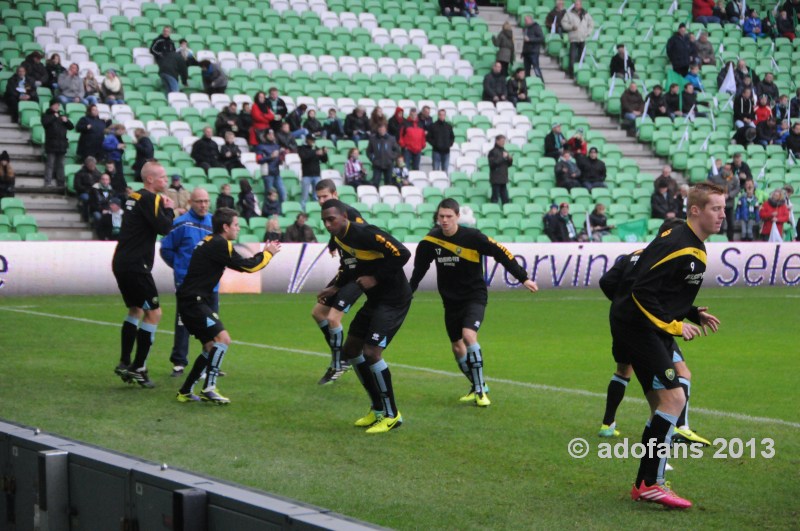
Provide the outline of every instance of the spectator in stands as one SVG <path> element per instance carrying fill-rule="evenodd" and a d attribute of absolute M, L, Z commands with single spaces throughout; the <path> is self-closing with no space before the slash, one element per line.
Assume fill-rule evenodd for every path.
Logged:
<path fill-rule="evenodd" d="M 508 100 L 515 105 L 521 102 L 530 102 L 524 69 L 518 68 L 507 82 L 507 92 Z"/>
<path fill-rule="evenodd" d="M 761 94 L 758 99 L 758 102 L 754 109 L 754 122 L 756 126 L 761 123 L 772 117 L 772 110 L 770 106 L 769 101 L 767 95 Z"/>
<path fill-rule="evenodd" d="M 735 131 L 733 138 L 733 142 L 744 148 L 756 142 L 757 136 L 757 131 L 755 127 L 741 127 Z"/>
<path fill-rule="evenodd" d="M 673 195 L 669 191 L 669 183 L 664 178 L 659 178 L 656 183 L 656 190 L 651 197 L 651 217 L 661 219 L 670 219 L 676 217 L 679 210 Z"/>
<path fill-rule="evenodd" d="M 697 94 L 694 89 L 694 85 L 688 83 L 684 85 L 684 89 L 681 95 L 681 103 L 684 113 L 688 115 L 694 108 L 694 115 L 698 117 L 703 117 L 707 113 L 698 111 Z"/>
<path fill-rule="evenodd" d="M 584 139 L 584 132 L 583 128 L 577 128 L 575 133 L 573 135 L 564 145 L 565 151 L 569 151 L 572 155 L 573 160 L 577 163 L 580 158 L 585 158 L 588 152 L 588 145 Z"/>
<path fill-rule="evenodd" d="M 391 180 L 395 160 L 402 153 L 399 145 L 393 136 L 389 135 L 385 126 L 380 126 L 376 135 L 370 138 L 367 148 L 366 154 L 372 164 L 373 172 L 371 184 L 378 187 L 382 181 L 386 182 Z"/>
<path fill-rule="evenodd" d="M 426 134 L 433 122 L 431 115 L 431 110 L 429 106 L 425 105 L 419 112 L 417 116 L 417 120 L 420 126 L 425 130 Z"/>
<path fill-rule="evenodd" d="M 703 92 L 704 90 L 700 74 L 700 69 L 698 65 L 694 64 L 690 66 L 689 71 L 685 77 L 687 84 L 691 84 L 699 91 Z"/>
<path fill-rule="evenodd" d="M 248 179 L 243 178 L 239 180 L 240 190 L 237 203 L 237 209 L 241 217 L 245 218 L 248 222 L 253 217 L 260 216 L 261 212 L 260 208 L 253 192 L 252 187 Z"/>
<path fill-rule="evenodd" d="M 441 14 L 449 18 L 457 14 L 460 14 L 460 6 L 458 0 L 439 0 L 439 5 Z"/>
<path fill-rule="evenodd" d="M 53 53 L 45 63 L 45 67 L 48 73 L 48 77 L 47 86 L 53 91 L 57 90 L 58 86 L 58 79 L 61 74 L 67 70 L 64 67 L 61 63 L 61 59 L 59 54 Z"/>
<path fill-rule="evenodd" d="M 562 132 L 561 125 L 560 123 L 554 123 L 551 127 L 551 132 L 546 135 L 544 139 L 544 155 L 553 158 L 557 160 L 560 157 L 566 143 L 566 139 Z"/>
<path fill-rule="evenodd" d="M 224 136 L 224 143 L 220 148 L 220 161 L 223 167 L 227 169 L 229 173 L 234 169 L 239 169 L 245 167 L 241 160 L 241 150 L 235 142 L 235 134 L 231 131 L 227 131 Z"/>
<path fill-rule="evenodd" d="M 768 72 L 764 75 L 764 79 L 758 84 L 758 96 L 768 96 L 769 102 L 773 104 L 778 101 L 780 92 L 777 86 L 774 82 L 774 76 L 772 72 Z"/>
<path fill-rule="evenodd" d="M 392 172 L 392 181 L 384 184 L 390 184 L 395 185 L 399 190 L 404 186 L 410 186 L 411 184 L 409 180 L 409 171 L 403 156 L 398 156 L 395 160 L 394 166 Z"/>
<path fill-rule="evenodd" d="M 210 126 L 203 129 L 203 135 L 192 145 L 191 156 L 194 161 L 196 166 L 204 169 L 207 173 L 210 168 L 219 168 L 223 166 L 220 160 L 220 153 L 219 146 L 213 138 L 213 132 Z"/>
<path fill-rule="evenodd" d="M 705 24 L 712 23 L 720 23 L 721 21 L 719 17 L 714 14 L 714 9 L 716 5 L 715 0 L 692 0 L 692 14 L 694 22 Z"/>
<path fill-rule="evenodd" d="M 137 182 L 142 182 L 141 171 L 142 168 L 146 162 L 154 158 L 154 147 L 152 142 L 149 137 L 149 133 L 144 128 L 136 128 L 134 131 L 134 145 L 136 152 L 136 158 L 132 167 L 134 173 L 134 177 Z"/>
<path fill-rule="evenodd" d="M 83 103 L 84 105 L 97 104 L 97 97 L 86 97 L 84 85 L 79 73 L 79 67 L 75 62 L 69 66 L 68 70 L 60 75 L 58 81 L 60 95 L 57 97 L 62 104 L 73 103 Z"/>
<path fill-rule="evenodd" d="M 786 9 L 781 9 L 778 17 L 776 20 L 776 29 L 779 36 L 787 38 L 791 41 L 793 41 L 795 37 L 795 25 L 793 20 L 789 18 Z"/>
<path fill-rule="evenodd" d="M 109 204 L 112 198 L 116 197 L 115 191 L 111 186 L 111 176 L 107 173 L 103 173 L 100 177 L 98 182 L 93 185 L 89 201 L 90 219 L 93 225 L 97 228 L 103 215 L 110 212 Z"/>
<path fill-rule="evenodd" d="M 175 206 L 173 207 L 176 217 L 184 214 L 190 209 L 190 193 L 182 184 L 180 174 L 175 174 L 171 176 L 171 182 L 165 193 L 173 202 Z"/>
<path fill-rule="evenodd" d="M 624 91 L 620 97 L 620 107 L 622 118 L 622 127 L 626 129 L 630 133 L 635 132 L 635 122 L 637 118 L 641 117 L 644 109 L 644 100 L 635 83 L 631 83 L 628 88 Z"/>
<path fill-rule="evenodd" d="M 743 84 L 746 77 L 749 77 L 753 85 L 758 85 L 760 79 L 756 72 L 752 68 L 748 67 L 745 59 L 738 59 L 734 74 L 736 78 L 737 90 L 741 92 L 741 87 Z"/>
<path fill-rule="evenodd" d="M 221 208 L 228 208 L 235 209 L 235 203 L 234 199 L 231 194 L 231 188 L 230 184 L 226 183 L 220 187 L 220 193 L 218 196 L 216 201 L 215 210 L 219 210 Z"/>
<path fill-rule="evenodd" d="M 491 202 L 505 204 L 509 202 L 507 187 L 508 181 L 508 169 L 513 163 L 513 156 L 505 150 L 506 137 L 503 135 L 498 135 L 495 140 L 495 146 L 488 152 L 489 174 L 492 191 L 491 198 Z"/>
<path fill-rule="evenodd" d="M 276 139 L 275 131 L 267 128 L 263 134 L 263 141 L 254 147 L 254 152 L 256 156 L 256 160 L 261 166 L 261 170 L 262 180 L 264 184 L 264 190 L 269 190 L 273 188 L 278 190 L 281 202 L 286 201 L 286 190 L 280 174 L 280 167 L 285 155 L 285 150 L 282 150 Z"/>
<path fill-rule="evenodd" d="M 556 228 L 556 219 L 559 213 L 559 207 L 555 204 L 551 204 L 549 209 L 543 217 L 543 232 L 551 241 L 555 242 L 557 237 Z"/>
<path fill-rule="evenodd" d="M 179 80 L 184 87 L 188 86 L 188 66 L 180 53 L 173 51 L 162 56 L 158 62 L 159 74 L 167 94 L 180 91 Z"/>
<path fill-rule="evenodd" d="M 557 162 L 554 169 L 556 185 L 558 187 L 566 188 L 568 190 L 582 186 L 581 181 L 581 171 L 574 159 L 570 151 L 565 150 Z"/>
<path fill-rule="evenodd" d="M 16 73 L 9 78 L 6 86 L 5 95 L 5 99 L 10 111 L 12 122 L 19 123 L 19 114 L 18 110 L 20 101 L 38 101 L 36 89 L 31 80 L 27 78 L 27 74 L 24 67 L 20 66 L 16 69 Z"/>
<path fill-rule="evenodd" d="M 604 162 L 598 158 L 598 148 L 592 147 L 589 151 L 588 157 L 582 157 L 577 160 L 578 167 L 580 172 L 580 185 L 589 190 L 595 188 L 606 188 L 605 180 L 607 175 L 606 166 Z"/>
<path fill-rule="evenodd" d="M 739 0 L 729 0 L 725 8 L 725 13 L 727 22 L 734 24 L 739 24 L 742 10 L 741 3 Z"/>
<path fill-rule="evenodd" d="M 683 111 L 681 94 L 679 92 L 679 85 L 673 82 L 670 86 L 668 91 L 664 97 L 665 99 L 668 116 L 673 120 L 677 117 L 683 116 Z"/>
<path fill-rule="evenodd" d="M 117 197 L 113 197 L 109 202 L 109 211 L 103 215 L 97 227 L 97 235 L 99 240 L 108 241 L 118 241 L 121 229 L 124 212 L 122 208 L 122 203 L 121 199 Z"/>
<path fill-rule="evenodd" d="M 291 153 L 297 153 L 298 149 L 298 145 L 294 137 L 291 132 L 289 122 L 283 121 L 279 130 L 275 133 L 275 137 L 280 147 Z"/>
<path fill-rule="evenodd" d="M 624 79 L 629 79 L 634 77 L 635 73 L 635 66 L 632 58 L 628 55 L 624 44 L 617 44 L 617 54 L 611 57 L 609 68 L 610 75 L 613 77 L 615 76 Z"/>
<path fill-rule="evenodd" d="M 282 209 L 282 204 L 277 190 L 273 188 L 266 191 L 264 202 L 262 206 L 262 215 L 266 217 L 280 216 Z"/>
<path fill-rule="evenodd" d="M 15 173 L 13 167 L 10 162 L 10 157 L 7 151 L 3 150 L 0 154 L 0 199 L 7 197 L 14 197 L 15 193 Z"/>
<path fill-rule="evenodd" d="M 468 20 L 474 17 L 477 17 L 479 10 L 476 0 L 464 0 L 463 11 L 464 17 Z"/>
<path fill-rule="evenodd" d="M 713 46 L 708 39 L 708 34 L 705 32 L 701 32 L 699 39 L 695 44 L 697 56 L 700 65 L 716 65 L 716 60 Z"/>
<path fill-rule="evenodd" d="M 661 180 L 666 181 L 668 186 L 669 193 L 674 196 L 678 191 L 678 184 L 675 178 L 674 179 L 672 166 L 666 163 L 662 168 L 662 170 L 658 177 L 654 181 L 654 189 L 656 189 L 660 179 Z"/>
<path fill-rule="evenodd" d="M 275 115 L 266 95 L 263 91 L 258 91 L 253 98 L 253 105 L 251 110 L 252 124 L 249 135 L 249 144 L 254 146 L 262 142 L 264 133 L 268 129 L 272 128 L 272 124 L 275 119 Z"/>
<path fill-rule="evenodd" d="M 103 102 L 111 106 L 117 104 L 124 104 L 125 102 L 124 89 L 121 80 L 114 69 L 108 69 L 100 84 L 99 89 Z"/>
<path fill-rule="evenodd" d="M 746 88 L 740 96 L 734 98 L 734 103 L 733 114 L 734 124 L 736 128 L 749 127 L 755 127 L 755 109 L 750 88 Z"/>
<path fill-rule="evenodd" d="M 670 38 L 667 43 L 666 48 L 667 54 L 672 66 L 673 70 L 682 76 L 686 76 L 690 65 L 691 55 L 690 45 L 685 24 L 681 23 L 678 29 Z"/>
<path fill-rule="evenodd" d="M 307 104 L 300 104 L 293 110 L 287 114 L 286 119 L 293 137 L 301 141 L 308 135 L 308 131 L 302 125 L 303 119 L 307 108 Z"/>
<path fill-rule="evenodd" d="M 203 60 L 199 62 L 204 90 L 204 92 L 210 95 L 213 94 L 224 94 L 228 84 L 228 77 L 219 65 L 215 64 L 208 60 Z"/>
<path fill-rule="evenodd" d="M 446 174 L 449 170 L 449 163 L 450 151 L 455 141 L 454 131 L 452 125 L 446 121 L 446 110 L 440 109 L 437 114 L 437 120 L 430 127 L 428 131 L 427 140 L 432 149 L 432 165 L 434 171 L 444 171 Z"/>
<path fill-rule="evenodd" d="M 277 133 L 280 129 L 283 122 L 288 113 L 288 109 L 284 100 L 280 98 L 278 89 L 275 87 L 269 87 L 268 96 L 266 101 L 274 116 L 272 120 L 271 127 Z"/>
<path fill-rule="evenodd" d="M 800 121 L 795 121 L 784 143 L 787 152 L 797 160 L 800 160 Z"/>
<path fill-rule="evenodd" d="M 310 135 L 317 139 L 323 138 L 323 132 L 324 132 L 322 123 L 316 118 L 316 111 L 313 109 L 309 109 L 306 114 L 306 119 L 301 126 L 307 131 L 307 135 Z"/>
<path fill-rule="evenodd" d="M 736 95 L 741 96 L 745 90 L 750 90 L 751 94 L 755 91 L 755 87 L 750 76 L 745 76 L 741 78 L 741 82 L 737 86 L 737 91 Z M 755 106 L 755 99 L 753 96 L 753 102 Z"/>
<path fill-rule="evenodd" d="M 609 225 L 606 214 L 606 206 L 601 203 L 597 203 L 588 217 L 588 225 L 587 229 L 591 229 L 592 237 L 592 241 L 600 242 L 604 236 L 608 236 L 615 227 L 614 225 Z"/>
<path fill-rule="evenodd" d="M 311 227 L 306 224 L 308 218 L 308 214 L 301 212 L 297 214 L 295 222 L 286 229 L 284 242 L 312 243 L 317 242 L 317 240 Z"/>
<path fill-rule="evenodd" d="M 347 159 L 345 163 L 344 172 L 344 183 L 351 186 L 356 189 L 363 184 L 367 184 L 366 173 L 359 158 L 360 153 L 358 148 L 354 147 L 349 150 Z"/>
<path fill-rule="evenodd" d="M 790 101 L 790 115 L 796 119 L 800 116 L 800 87 L 796 91 L 796 95 Z"/>
<path fill-rule="evenodd" d="M 102 146 L 104 153 L 104 160 L 115 162 L 115 174 L 112 174 L 112 181 L 121 177 L 123 172 L 122 160 L 126 147 L 127 147 L 122 138 L 126 131 L 124 125 L 120 124 L 111 124 L 105 131 Z"/>
<path fill-rule="evenodd" d="M 792 20 L 793 24 L 796 25 L 800 22 L 800 0 L 785 0 L 782 9 L 787 11 L 788 18 Z"/>
<path fill-rule="evenodd" d="M 731 164 L 730 165 L 733 175 L 739 179 L 740 189 L 746 179 L 753 179 L 752 171 L 747 163 L 743 161 L 742 152 L 738 152 L 734 154 Z"/>
<path fill-rule="evenodd" d="M 657 117 L 669 116 L 669 112 L 666 97 L 660 85 L 655 85 L 650 93 L 647 97 L 649 100 L 648 111 L 648 115 L 651 119 L 655 119 Z"/>
<path fill-rule="evenodd" d="M 734 213 L 736 202 L 740 189 L 739 179 L 729 169 L 724 169 L 716 175 L 712 175 L 710 182 L 719 186 L 726 192 L 725 213 L 725 221 L 718 234 L 722 234 L 725 230 L 729 242 L 734 240 Z"/>
<path fill-rule="evenodd" d="M 369 138 L 369 121 L 363 106 L 357 106 L 345 119 L 344 127 L 345 135 L 356 143 L 361 140 Z"/>
<path fill-rule="evenodd" d="M 555 242 L 571 242 L 578 241 L 579 235 L 571 216 L 568 203 L 562 202 L 559 207 L 558 215 L 554 217 L 551 240 Z"/>
<path fill-rule="evenodd" d="M 228 131 L 234 132 L 234 134 L 238 132 L 238 115 L 236 102 L 232 102 L 221 111 L 218 114 L 215 121 L 215 131 L 216 135 L 222 137 Z"/>
<path fill-rule="evenodd" d="M 111 186 L 117 196 L 121 198 L 126 198 L 128 194 L 128 187 L 122 171 L 120 171 L 121 165 L 112 160 L 107 159 L 104 163 L 104 169 L 102 173 L 105 173 L 109 175 L 111 180 Z"/>
<path fill-rule="evenodd" d="M 582 57 L 584 50 L 586 41 L 591 38 L 594 28 L 594 22 L 590 14 L 583 9 L 582 4 L 582 0 L 575 0 L 571 9 L 566 12 L 561 22 L 562 28 L 567 32 L 570 43 L 568 73 L 570 76 L 574 76 L 574 66 Z"/>
<path fill-rule="evenodd" d="M 394 114 L 387 122 L 387 132 L 391 135 L 399 142 L 401 130 L 406 120 L 405 119 L 404 109 L 400 107 L 396 107 Z"/>
<path fill-rule="evenodd" d="M 197 66 L 198 64 L 194 52 L 189 47 L 188 43 L 186 39 L 180 39 L 178 47 L 176 51 L 182 55 L 188 67 L 189 66 Z"/>
<path fill-rule="evenodd" d="M 524 19 L 522 57 L 524 64 L 524 70 L 526 78 L 531 75 L 531 71 L 544 82 L 543 76 L 540 68 L 539 57 L 541 47 L 545 42 L 545 38 L 541 27 L 530 15 L 526 15 Z"/>
<path fill-rule="evenodd" d="M 316 194 L 315 187 L 321 178 L 321 168 L 320 164 L 328 162 L 327 148 L 317 148 L 315 139 L 310 136 L 306 138 L 306 144 L 299 148 L 298 153 L 301 162 L 302 174 L 301 206 L 305 211 L 305 206 L 310 193 L 314 201 L 317 199 Z"/>
<path fill-rule="evenodd" d="M 170 26 L 166 26 L 162 29 L 162 33 L 154 39 L 149 48 L 150 52 L 153 56 L 156 64 L 160 64 L 163 59 L 170 54 L 176 52 L 176 48 L 174 42 L 171 38 L 171 33 L 172 29 Z"/>
<path fill-rule="evenodd" d="M 675 196 L 675 202 L 678 207 L 677 217 L 685 220 L 688 216 L 688 201 L 689 185 L 685 183 L 679 186 L 678 192 Z"/>
<path fill-rule="evenodd" d="M 426 145 L 426 132 L 419 123 L 416 110 L 412 108 L 406 121 L 401 131 L 399 144 L 403 149 L 406 165 L 410 170 L 419 170 L 422 152 Z"/>
<path fill-rule="evenodd" d="M 564 7 L 564 0 L 556 0 L 555 6 L 548 14 L 545 19 L 545 24 L 549 33 L 554 34 L 563 34 L 562 22 L 563 18 L 566 13 L 566 9 Z"/>
<path fill-rule="evenodd" d="M 502 66 L 500 62 L 495 62 L 491 71 L 484 77 L 483 86 L 483 91 L 482 100 L 496 103 L 500 101 L 507 101 L 507 93 L 506 76 L 502 72 Z"/>
<path fill-rule="evenodd" d="M 43 57 L 40 51 L 35 50 L 27 55 L 22 65 L 26 70 L 27 76 L 32 83 L 36 88 L 43 86 L 48 88 L 49 74 L 45 65 L 43 65 L 41 61 Z"/>
<path fill-rule="evenodd" d="M 104 120 L 99 117 L 99 112 L 96 105 L 88 105 L 85 116 L 81 117 L 76 126 L 76 130 L 80 133 L 76 154 L 80 160 L 90 156 L 99 159 L 106 157 L 103 148 L 103 144 L 106 128 L 111 125 L 110 120 Z"/>
<path fill-rule="evenodd" d="M 780 122 L 777 129 L 777 133 L 778 137 L 774 142 L 774 144 L 779 145 L 785 148 L 785 143 L 789 136 L 791 130 L 788 119 L 785 119 Z"/>
<path fill-rule="evenodd" d="M 285 242 L 285 236 L 282 230 L 280 225 L 280 221 L 278 217 L 272 216 L 268 220 L 263 239 L 264 242 L 272 241 L 276 241 Z"/>
<path fill-rule="evenodd" d="M 57 187 L 65 186 L 64 165 L 64 159 L 69 147 L 67 136 L 68 131 L 74 129 L 74 126 L 67 116 L 61 112 L 59 100 L 53 98 L 47 111 L 42 114 L 41 123 L 44 129 L 45 134 L 44 151 L 46 155 L 46 165 L 44 177 L 44 187 L 52 187 L 54 179 Z"/>
<path fill-rule="evenodd" d="M 342 120 L 338 118 L 336 109 L 332 108 L 328 112 L 328 116 L 323 125 L 325 138 L 332 141 L 336 147 L 337 141 L 345 136 L 344 128 Z"/>
<path fill-rule="evenodd" d="M 779 96 L 772 110 L 773 115 L 779 123 L 784 120 L 789 118 L 789 102 L 788 95 L 783 94 Z"/>
<path fill-rule="evenodd" d="M 492 42 L 498 49 L 496 55 L 496 60 L 501 66 L 501 73 L 505 79 L 509 73 L 509 64 L 514 60 L 515 52 L 514 38 L 512 28 L 510 22 L 505 22 L 500 32 L 492 38 Z"/>
<path fill-rule="evenodd" d="M 100 179 L 100 173 L 97 169 L 97 161 L 95 157 L 91 156 L 86 156 L 84 163 L 76 173 L 74 179 L 73 184 L 78 200 L 78 209 L 83 220 L 88 220 L 89 216 L 89 205 L 92 188 Z"/>
<path fill-rule="evenodd" d="M 738 199 L 735 218 L 741 225 L 741 237 L 743 241 L 753 241 L 758 227 L 760 207 L 760 203 L 755 194 L 755 185 L 753 181 L 749 179 L 745 181 L 743 192 Z"/>
<path fill-rule="evenodd" d="M 237 137 L 243 138 L 249 141 L 250 136 L 250 132 L 253 126 L 253 121 L 251 104 L 243 101 L 241 110 L 238 115 L 237 122 L 238 129 L 235 133 Z"/>
<path fill-rule="evenodd" d="M 752 38 L 757 42 L 758 39 L 768 37 L 768 33 L 763 30 L 762 23 L 755 9 L 749 9 L 748 15 L 743 24 L 742 29 L 743 35 Z"/>
<path fill-rule="evenodd" d="M 718 158 L 714 160 L 713 167 L 708 171 L 707 175 L 707 179 L 710 180 L 713 174 L 718 172 L 721 171 L 724 166 L 723 163 L 722 159 Z"/>
<path fill-rule="evenodd" d="M 101 97 L 100 88 L 100 84 L 95 77 L 92 70 L 87 70 L 87 71 L 83 79 L 85 97 L 88 99 L 92 97 L 95 101 L 99 101 Z"/>
<path fill-rule="evenodd" d="M 374 135 L 377 131 L 379 126 L 382 124 L 386 124 L 387 122 L 384 112 L 380 106 L 376 106 L 373 110 L 370 116 L 369 123 L 369 131 L 370 135 Z"/>
<path fill-rule="evenodd" d="M 759 213 L 762 222 L 761 235 L 761 239 L 765 241 L 769 241 L 773 223 L 777 225 L 777 230 L 782 240 L 783 234 L 783 225 L 790 220 L 790 210 L 786 202 L 784 190 L 780 189 L 776 189 L 771 194 L 769 199 L 762 204 Z"/>

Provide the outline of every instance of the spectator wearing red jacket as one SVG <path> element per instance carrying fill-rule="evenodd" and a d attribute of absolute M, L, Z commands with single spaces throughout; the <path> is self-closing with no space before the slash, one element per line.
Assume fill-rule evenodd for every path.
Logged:
<path fill-rule="evenodd" d="M 692 14 L 694 22 L 705 24 L 712 23 L 720 23 L 720 18 L 714 14 L 715 0 L 693 0 L 692 5 Z"/>
<path fill-rule="evenodd" d="M 260 144 L 259 134 L 265 135 L 267 129 L 271 128 L 271 123 L 276 118 L 267 101 L 266 94 L 262 91 L 258 91 L 255 96 L 251 111 L 252 123 L 249 134 L 249 145 L 254 146 Z"/>
<path fill-rule="evenodd" d="M 783 190 L 779 189 L 773 191 L 769 199 L 762 204 L 759 214 L 763 224 L 760 232 L 762 240 L 769 241 L 773 223 L 777 222 L 777 228 L 779 233 L 783 238 L 783 227 L 784 223 L 788 222 L 790 217 L 790 212 L 785 200 Z"/>
<path fill-rule="evenodd" d="M 426 145 L 426 132 L 418 122 L 416 109 L 411 109 L 408 118 L 400 132 L 400 139 L 399 144 L 403 151 L 406 164 L 409 170 L 419 170 L 421 154 Z"/>
<path fill-rule="evenodd" d="M 769 104 L 768 99 L 766 95 L 761 95 L 759 98 L 758 103 L 755 107 L 754 111 L 755 117 L 754 121 L 756 125 L 769 119 L 772 115 L 772 110 Z"/>

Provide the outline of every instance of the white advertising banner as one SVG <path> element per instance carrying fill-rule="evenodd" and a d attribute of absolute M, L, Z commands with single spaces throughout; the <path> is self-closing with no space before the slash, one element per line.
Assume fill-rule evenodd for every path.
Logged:
<path fill-rule="evenodd" d="M 114 294 L 119 293 L 110 266 L 115 246 L 113 242 L 0 242 L 0 296 Z M 702 287 L 755 286 L 795 286 L 800 284 L 800 242 L 752 243 L 707 243 L 709 264 Z M 533 279 L 544 289 L 560 289 L 597 287 L 599 278 L 621 256 L 640 248 L 642 244 L 509 244 L 508 248 Z M 264 270 L 252 275 L 227 271 L 222 281 L 221 291 L 229 293 L 259 293 L 263 292 L 314 293 L 324 287 L 336 273 L 339 260 L 328 252 L 325 244 L 284 244 L 282 250 Z M 484 265 L 486 282 L 493 289 L 515 289 L 519 283 L 491 259 L 486 259 Z M 174 292 L 172 272 L 157 255 L 153 273 L 160 291 L 165 294 Z M 433 266 L 420 287 L 424 290 L 435 290 L 435 269 Z M 261 249 L 260 245 L 236 245 L 242 255 L 251 255 Z M 413 257 L 405 267 L 409 277 L 413 267 Z M 409 246 L 413 254 L 415 245 Z"/>

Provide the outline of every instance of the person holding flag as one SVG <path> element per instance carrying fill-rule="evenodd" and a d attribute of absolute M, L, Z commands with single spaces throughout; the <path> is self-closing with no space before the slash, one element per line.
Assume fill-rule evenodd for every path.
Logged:
<path fill-rule="evenodd" d="M 783 241 L 783 225 L 790 220 L 790 211 L 786 203 L 783 189 L 776 189 L 771 194 L 769 199 L 763 203 L 758 214 L 763 222 L 760 234 L 763 241 L 778 242 Z"/>

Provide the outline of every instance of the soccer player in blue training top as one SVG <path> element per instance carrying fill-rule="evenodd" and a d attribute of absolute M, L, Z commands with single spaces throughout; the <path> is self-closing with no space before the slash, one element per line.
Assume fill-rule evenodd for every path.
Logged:
<path fill-rule="evenodd" d="M 362 294 L 361 288 L 353 281 L 342 287 L 332 295 L 319 300 L 312 309 L 312 316 L 322 332 L 331 351 L 331 362 L 323 377 L 318 381 L 318 385 L 324 385 L 335 381 L 350 368 L 348 361 L 343 359 L 341 353 L 344 338 L 342 322 L 343 317 Z M 316 184 L 315 191 L 320 205 L 331 199 L 338 199 L 336 184 L 330 179 L 323 179 Z M 347 218 L 353 223 L 364 223 L 364 219 L 358 210 L 349 205 L 345 204 Z M 338 249 L 332 236 L 328 246 L 332 255 Z M 335 279 L 329 282 L 328 287 L 334 285 Z"/>
<path fill-rule="evenodd" d="M 267 242 L 263 251 L 250 258 L 244 258 L 235 251 L 232 243 L 238 236 L 240 229 L 237 211 L 227 208 L 220 208 L 214 214 L 212 220 L 213 234 L 202 239 L 192 255 L 186 275 L 177 292 L 178 311 L 186 329 L 203 344 L 203 353 L 198 356 L 177 395 L 178 402 L 207 401 L 218 404 L 227 404 L 231 401 L 219 393 L 216 387 L 216 381 L 222 361 L 231 343 L 231 339 L 218 315 L 211 307 L 213 294 L 226 268 L 252 273 L 263 269 L 280 250 L 280 242 Z M 193 394 L 192 388 L 203 372 L 206 371 L 206 382 L 200 397 Z"/>
<path fill-rule="evenodd" d="M 491 256 L 531 292 L 536 292 L 538 287 L 507 249 L 478 230 L 458 225 L 460 208 L 458 202 L 448 197 L 439 203 L 436 213 L 437 226 L 426 235 L 416 249 L 414 267 L 411 280 L 411 288 L 415 291 L 428 270 L 432 261 L 436 261 L 438 289 L 443 301 L 446 330 L 459 368 L 470 381 L 472 387 L 467 395 L 460 398 L 460 402 L 472 402 L 481 407 L 491 405 L 483 375 L 483 359 L 477 333 L 483 321 L 488 298 L 487 289 L 483 274 L 482 256 Z"/>
<path fill-rule="evenodd" d="M 629 359 L 650 405 L 651 415 L 642 433 L 642 443 L 646 445 L 653 439 L 657 446 L 649 446 L 641 460 L 639 470 L 631 492 L 632 499 L 657 503 L 673 508 L 689 508 L 693 503 L 676 495 L 664 478 L 667 456 L 663 449 L 669 447 L 678 417 L 685 406 L 686 396 L 678 380 L 671 349 L 674 335 L 689 341 L 706 332 L 706 326 L 716 331 L 719 321 L 692 304 L 701 286 L 706 268 L 706 254 L 704 242 L 709 236 L 718 232 L 725 218 L 725 191 L 715 185 L 703 183 L 690 188 L 687 203 L 687 224 L 663 232 L 644 249 L 635 265 L 635 278 L 630 293 L 614 300 L 610 315 L 611 329 L 616 349 Z M 698 325 L 683 320 L 689 319 Z"/>
<path fill-rule="evenodd" d="M 620 435 L 615 422 L 616 412 L 624 396 L 627 385 L 633 372 L 629 358 L 612 343 L 612 354 L 617 364 L 617 368 L 608 386 L 605 412 L 599 433 L 599 437 L 616 437 Z M 628 295 L 635 279 L 634 270 L 642 250 L 638 250 L 621 258 L 600 278 L 600 287 L 610 301 Z M 688 414 L 691 383 L 691 374 L 679 347 L 674 339 L 670 348 L 680 384 L 686 396 L 686 403 L 678 419 L 673 438 L 674 443 L 680 440 L 699 443 L 708 446 L 711 442 L 689 429 Z M 684 219 L 674 218 L 664 222 L 658 230 L 659 234 L 684 224 Z M 718 326 L 718 320 L 708 313 L 711 328 Z M 707 308 L 698 308 L 698 311 L 707 313 Z"/>
<path fill-rule="evenodd" d="M 146 363 L 162 313 L 157 290 L 152 274 L 155 254 L 155 243 L 158 235 L 166 235 L 171 230 L 174 216 L 172 199 L 159 195 L 167 189 L 167 176 L 164 167 L 156 161 L 144 163 L 141 172 L 144 187 L 138 191 L 131 193 L 125 204 L 125 212 L 118 242 L 112 262 L 112 269 L 122 296 L 129 312 L 123 323 L 121 333 L 121 357 L 115 372 L 126 383 L 134 382 L 145 388 L 154 387 L 146 369 Z M 130 359 L 135 343 L 136 353 L 132 364 Z"/>
<path fill-rule="evenodd" d="M 330 296 L 353 280 L 366 295 L 367 300 L 352 320 L 343 348 L 343 354 L 354 368 L 372 403 L 370 411 L 354 423 L 359 427 L 367 427 L 367 434 L 384 433 L 401 425 L 404 419 L 396 407 L 390 370 L 382 355 L 405 320 L 413 296 L 402 266 L 411 258 L 409 250 L 388 233 L 370 225 L 350 222 L 345 204 L 334 198 L 323 203 L 321 215 L 326 228 L 333 237 L 341 255 L 339 272 L 332 286 L 327 287 L 320 292 L 319 301 Z"/>

